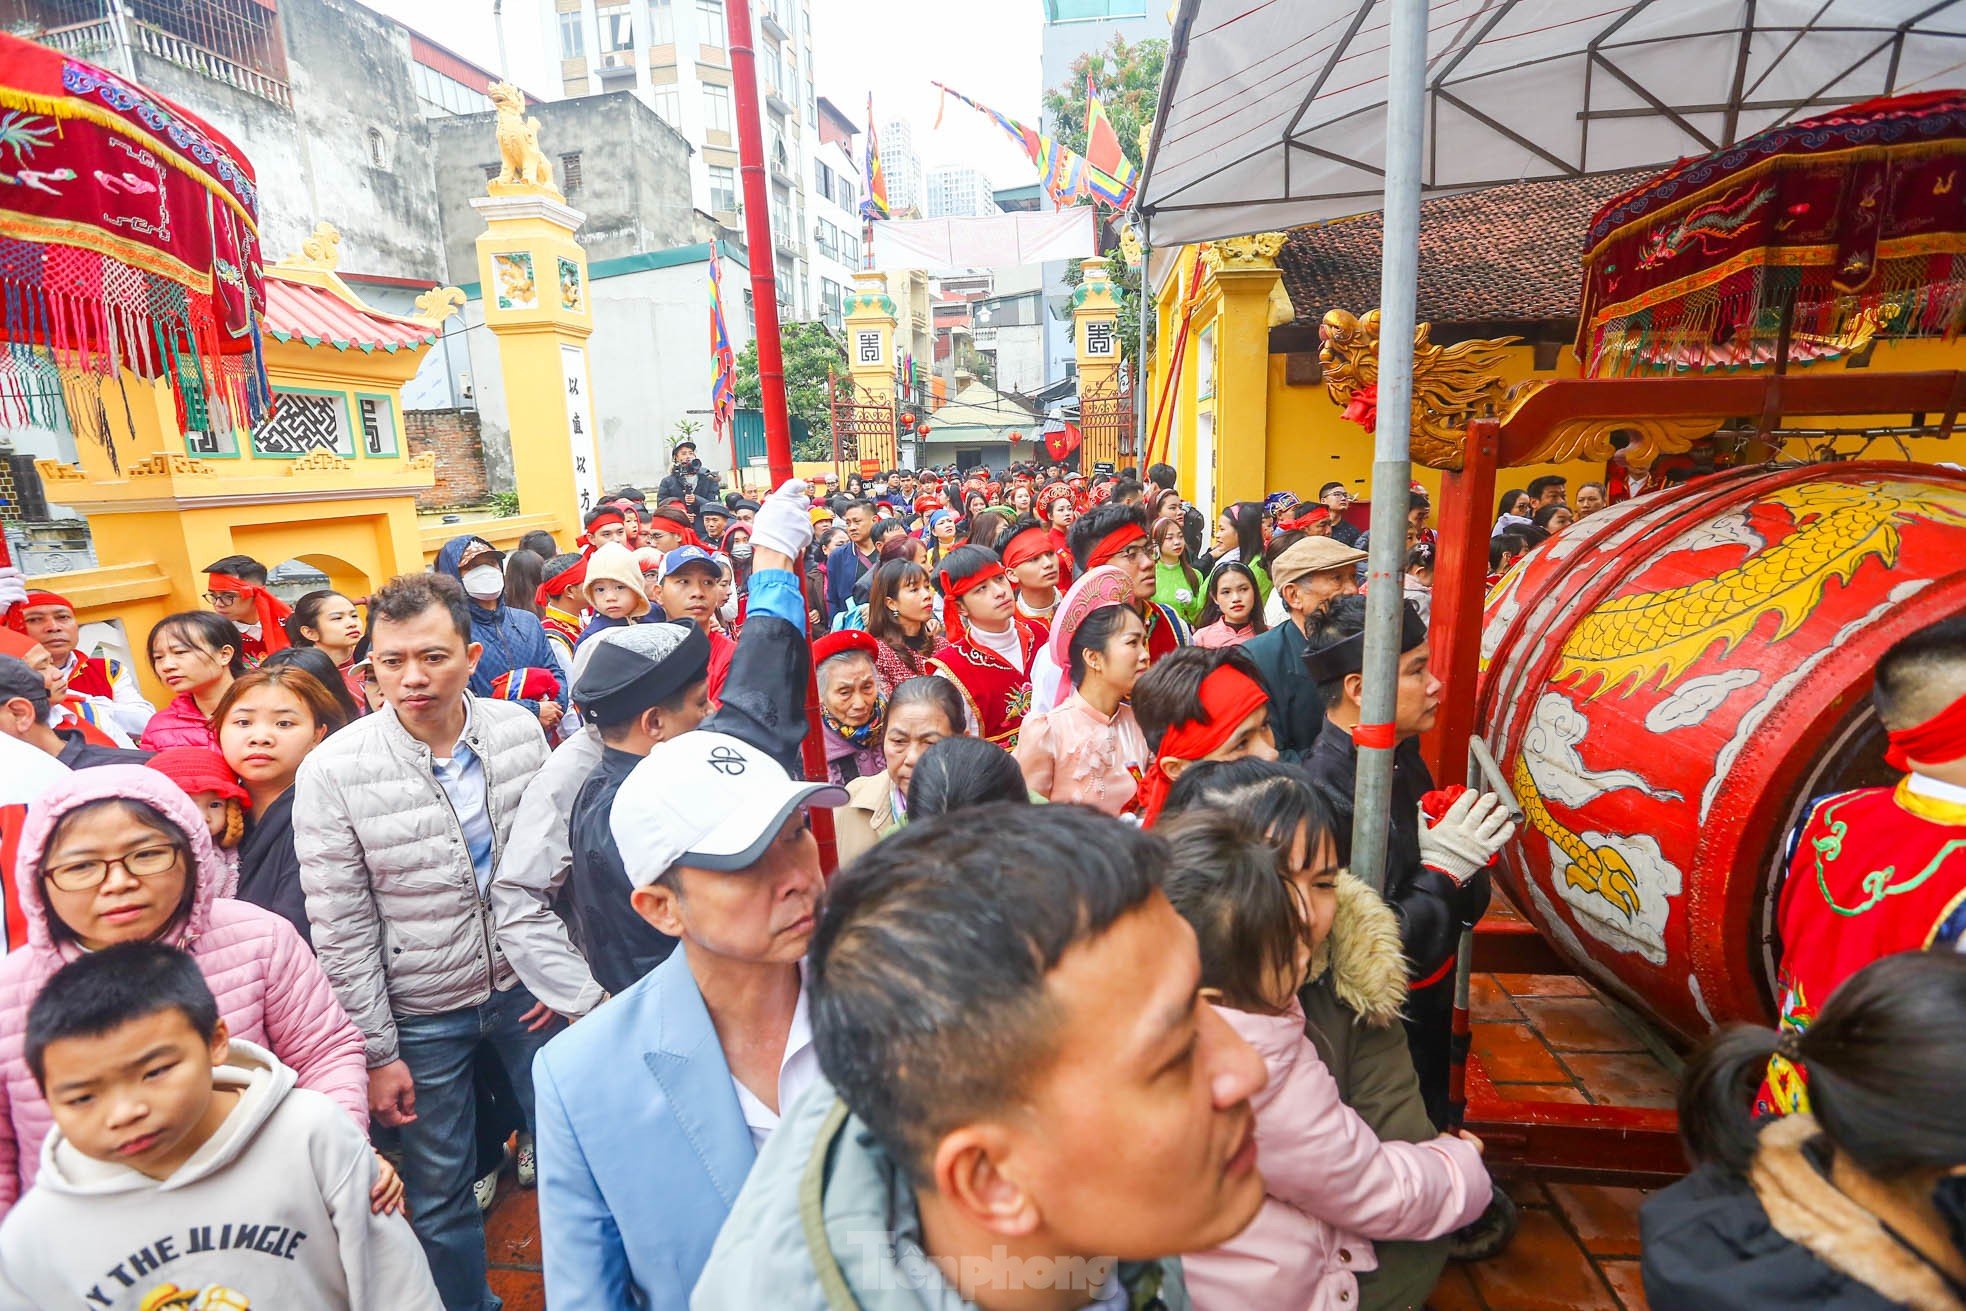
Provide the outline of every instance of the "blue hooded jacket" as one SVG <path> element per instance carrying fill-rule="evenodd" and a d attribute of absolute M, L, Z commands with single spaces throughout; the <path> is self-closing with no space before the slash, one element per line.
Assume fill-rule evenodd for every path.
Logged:
<path fill-rule="evenodd" d="M 471 639 L 482 646 L 482 654 L 468 687 L 474 695 L 492 697 L 492 683 L 502 674 L 533 666 L 552 671 L 560 686 L 555 699 L 564 709 L 568 696 L 569 675 L 561 665 L 540 620 L 528 612 L 508 607 L 501 602 L 490 609 L 466 596 L 471 618 Z M 464 535 L 450 539 L 441 547 L 433 569 L 462 583 L 458 564 L 468 547 L 477 544 L 496 550 L 480 536 Z M 539 703 L 532 699 L 518 702 L 537 716 Z"/>

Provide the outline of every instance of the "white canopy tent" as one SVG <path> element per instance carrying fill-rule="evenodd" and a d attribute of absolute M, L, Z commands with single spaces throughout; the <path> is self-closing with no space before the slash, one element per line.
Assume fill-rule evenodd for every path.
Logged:
<path fill-rule="evenodd" d="M 1381 345 L 1358 771 L 1351 869 L 1375 887 L 1384 879 L 1402 593 L 1398 580 L 1410 469 L 1409 431 L 1419 205 L 1425 195 L 1496 184 L 1651 166 L 1723 150 L 1776 123 L 1873 97 L 1947 88 L 1966 81 L 1966 0 L 1181 0 L 1137 201 L 1147 243 L 1159 253 L 1188 244 L 1384 209 Z M 1150 271 L 1156 286 L 1172 261 Z M 1461 980 L 1470 960 L 1464 934 Z"/>
<path fill-rule="evenodd" d="M 1937 89 L 1966 83 L 1966 0 L 1433 0 L 1427 18 L 1422 195 L 1500 183 L 1656 166 L 1722 149 L 1774 124 L 1876 96 Z M 1377 210 L 1385 181 L 1389 0 L 1182 0 L 1139 195 L 1148 241 L 1162 248 Z"/>

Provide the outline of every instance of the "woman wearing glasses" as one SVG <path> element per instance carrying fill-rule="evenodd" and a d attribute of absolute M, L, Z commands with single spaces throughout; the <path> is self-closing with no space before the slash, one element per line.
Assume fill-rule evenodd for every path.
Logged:
<path fill-rule="evenodd" d="M 138 745 L 154 752 L 175 746 L 215 747 L 217 743 L 211 717 L 236 677 L 245 672 L 238 631 L 229 620 L 208 611 L 188 611 L 168 616 L 151 629 L 147 653 L 157 677 L 175 694 L 173 700 L 150 719 Z"/>
<path fill-rule="evenodd" d="M 28 945 L 0 959 L 0 1215 L 34 1178 L 50 1123 L 49 1111 L 22 1054 L 27 1010 L 43 984 L 61 965 L 85 952 L 129 941 L 163 941 L 192 953 L 211 987 L 231 1035 L 264 1046 L 297 1072 L 299 1084 L 330 1096 L 366 1129 L 368 1080 L 361 1036 L 344 1012 L 306 944 L 279 915 L 242 901 L 217 898 L 221 864 L 204 822 L 186 795 L 164 775 L 141 766 L 111 765 L 80 771 L 49 789 L 29 808 L 14 865 L 22 912 L 28 924 Z M 400 1186 L 391 1174 L 377 1185 Z"/>

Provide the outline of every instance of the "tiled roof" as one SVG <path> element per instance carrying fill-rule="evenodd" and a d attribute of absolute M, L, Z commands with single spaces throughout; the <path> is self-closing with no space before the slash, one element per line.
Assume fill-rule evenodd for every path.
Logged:
<path fill-rule="evenodd" d="M 1646 169 L 1576 179 L 1515 183 L 1429 200 L 1421 208 L 1418 320 L 1439 323 L 1574 319 L 1579 309 L 1584 235 L 1596 211 L 1608 200 L 1658 171 Z M 1340 307 L 1360 314 L 1379 304 L 1383 225 L 1381 215 L 1375 214 L 1292 230 L 1277 260 L 1300 324 L 1315 326 L 1327 309 Z"/>
<path fill-rule="evenodd" d="M 355 307 L 325 287 L 287 280 L 270 271 L 265 278 L 266 309 L 261 328 L 268 335 L 282 342 L 298 339 L 311 346 L 328 345 L 340 350 L 384 351 L 389 353 L 435 341 L 439 331 L 428 324 Z"/>

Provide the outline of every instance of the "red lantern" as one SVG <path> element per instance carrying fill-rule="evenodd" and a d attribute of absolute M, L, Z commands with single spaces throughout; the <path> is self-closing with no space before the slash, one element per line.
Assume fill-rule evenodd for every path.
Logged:
<path fill-rule="evenodd" d="M 930 431 L 930 425 L 924 422 L 919 425 L 916 429 L 917 436 L 926 437 Z"/>
<path fill-rule="evenodd" d="M 1008 434 L 1008 444 L 1014 446 L 1022 442 L 1023 436 L 1019 431 L 1013 431 Z"/>

